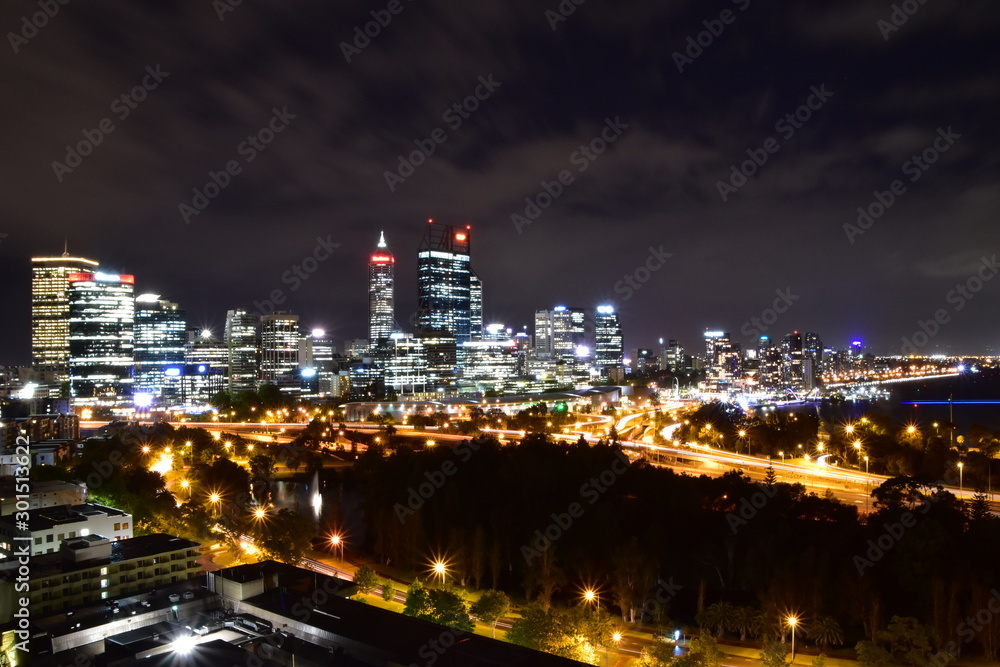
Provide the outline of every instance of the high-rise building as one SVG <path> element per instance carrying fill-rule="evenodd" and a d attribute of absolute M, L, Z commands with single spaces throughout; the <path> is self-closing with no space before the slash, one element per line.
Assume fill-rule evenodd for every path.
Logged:
<path fill-rule="evenodd" d="M 617 374 L 622 367 L 624 355 L 623 338 L 618 316 L 613 306 L 609 305 L 597 306 L 595 317 L 595 340 L 594 363 L 602 377 L 610 377 Z"/>
<path fill-rule="evenodd" d="M 227 311 L 224 339 L 228 354 L 229 392 L 236 393 L 242 391 L 256 391 L 260 374 L 260 348 L 259 315 L 255 312 L 249 312 L 242 308 Z"/>
<path fill-rule="evenodd" d="M 283 311 L 278 311 L 261 317 L 261 380 L 265 383 L 278 385 L 283 391 L 297 392 L 299 388 L 299 343 L 300 337 L 299 316 Z"/>
<path fill-rule="evenodd" d="M 369 267 L 369 340 L 374 347 L 379 339 L 389 338 L 395 328 L 394 313 L 394 257 L 388 250 L 383 231 L 382 232 L 375 252 L 370 256 Z"/>
<path fill-rule="evenodd" d="M 470 275 L 470 336 L 473 341 L 479 340 L 484 336 L 483 315 L 483 288 L 482 281 L 473 270 Z"/>
<path fill-rule="evenodd" d="M 574 364 L 586 342 L 586 310 L 578 308 L 570 308 L 563 306 L 556 306 L 552 311 L 552 350 L 555 357 L 567 364 Z M 585 355 L 589 356 L 589 349 Z"/>
<path fill-rule="evenodd" d="M 740 347 L 738 343 L 732 343 L 729 332 L 715 331 L 707 331 L 704 333 L 706 354 L 706 379 L 720 389 L 734 380 L 739 371 L 740 357 L 739 351 Z"/>
<path fill-rule="evenodd" d="M 472 339 L 473 331 L 473 292 L 471 260 L 471 237 L 470 226 L 463 229 L 447 225 L 436 225 L 431 221 L 428 225 L 418 253 L 418 301 L 417 324 L 420 331 L 442 330 L 448 332 L 455 337 L 459 345 Z M 479 314 L 478 329 L 481 334 L 481 286 L 476 287 Z"/>
<path fill-rule="evenodd" d="M 95 271 L 99 263 L 88 259 L 71 257 L 65 252 L 61 257 L 38 257 L 32 259 L 32 327 L 31 332 L 32 364 L 35 368 L 55 370 L 56 380 L 61 383 L 69 379 L 69 275 Z"/>
<path fill-rule="evenodd" d="M 334 359 L 336 348 L 323 329 L 316 328 L 301 339 L 299 353 L 299 364 L 304 386 L 308 384 L 308 393 L 318 396 L 328 396 L 334 393 L 334 376 L 338 369 Z"/>
<path fill-rule="evenodd" d="M 154 294 L 143 294 L 135 298 L 134 356 L 135 362 L 134 386 L 136 395 L 144 394 L 156 399 L 162 398 L 166 368 L 183 364 L 185 356 L 186 326 L 185 311 L 179 309 L 177 304 L 163 299 Z"/>
<path fill-rule="evenodd" d="M 536 357 L 551 357 L 553 354 L 553 322 L 551 310 L 536 310 L 535 318 L 534 353 Z"/>
<path fill-rule="evenodd" d="M 96 405 L 110 407 L 123 407 L 131 403 L 133 391 L 134 347 L 134 277 L 130 275 L 117 275 L 102 273 L 79 272 L 69 274 L 69 370 L 72 396 L 76 405 Z"/>
<path fill-rule="evenodd" d="M 793 331 L 783 338 L 781 350 L 782 356 L 782 379 L 786 387 L 797 388 L 802 388 L 804 384 L 803 363 L 804 348 L 803 347 L 803 335 L 797 331 Z"/>

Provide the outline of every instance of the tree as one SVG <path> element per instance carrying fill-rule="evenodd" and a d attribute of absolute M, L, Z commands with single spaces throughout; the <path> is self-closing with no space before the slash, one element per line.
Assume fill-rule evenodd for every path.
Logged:
<path fill-rule="evenodd" d="M 387 580 L 387 581 L 382 584 L 382 599 L 387 602 L 391 602 L 394 600 L 395 590 L 391 582 Z"/>
<path fill-rule="evenodd" d="M 726 628 L 733 627 L 736 614 L 736 609 L 731 603 L 725 602 L 717 602 L 708 606 L 696 619 L 701 626 L 705 627 L 714 628 L 718 637 L 722 636 L 723 632 Z"/>
<path fill-rule="evenodd" d="M 673 667 L 677 664 L 674 657 L 674 647 L 665 643 L 659 642 L 653 646 L 644 650 L 641 655 L 634 664 L 637 667 Z"/>
<path fill-rule="evenodd" d="M 308 519 L 289 509 L 285 508 L 278 511 L 274 517 L 266 520 L 260 532 L 260 536 L 255 545 L 264 555 L 264 557 L 290 564 L 297 564 L 311 544 L 311 536 L 313 532 L 312 522 Z"/>
<path fill-rule="evenodd" d="M 830 646 L 837 646 L 842 644 L 844 640 L 844 634 L 838 622 L 833 617 L 827 616 L 823 616 L 816 619 L 807 632 L 807 638 L 822 649 L 828 648 Z"/>
<path fill-rule="evenodd" d="M 877 634 L 879 639 L 889 644 L 892 657 L 897 661 L 917 666 L 924 664 L 926 655 L 931 652 L 931 646 L 927 630 L 922 626 L 916 618 L 893 616 L 886 629 Z"/>
<path fill-rule="evenodd" d="M 364 565 L 357 570 L 354 576 L 354 582 L 361 594 L 367 595 L 375 591 L 379 584 L 379 579 L 375 570 L 368 565 Z"/>
<path fill-rule="evenodd" d="M 867 641 L 861 641 L 855 646 L 858 662 L 860 667 L 888 667 L 892 660 L 892 655 L 886 650 L 873 642 Z"/>
<path fill-rule="evenodd" d="M 758 627 L 761 623 L 761 615 L 759 611 L 749 606 L 742 606 L 736 608 L 733 618 L 732 629 L 740 634 L 740 640 L 745 641 L 748 634 L 755 635 Z"/>
<path fill-rule="evenodd" d="M 767 486 L 771 487 L 777 482 L 777 478 L 775 470 L 774 471 L 773 466 L 769 465 L 766 470 L 764 481 Z"/>
<path fill-rule="evenodd" d="M 698 636 L 691 639 L 689 646 L 689 654 L 699 667 L 721 667 L 724 656 L 723 652 L 719 649 L 717 641 L 715 637 L 703 633 Z"/>
<path fill-rule="evenodd" d="M 790 663 L 786 658 L 788 651 L 786 644 L 775 640 L 766 640 L 762 646 L 760 653 L 760 659 L 765 667 L 787 667 Z"/>
<path fill-rule="evenodd" d="M 443 589 L 432 589 L 428 591 L 432 612 L 428 620 L 465 632 L 473 632 L 474 624 L 470 616 L 466 602 L 459 594 L 451 590 Z"/>
<path fill-rule="evenodd" d="M 826 655 L 822 653 L 813 659 L 812 664 L 811 662 L 811 667 L 826 667 Z"/>
<path fill-rule="evenodd" d="M 411 584 L 408 589 L 403 611 L 404 615 L 427 618 L 431 611 L 431 607 L 429 595 L 427 590 L 419 579 L 415 579 Z"/>
<path fill-rule="evenodd" d="M 506 615 L 509 611 L 511 607 L 511 601 L 505 593 L 495 590 L 488 590 L 472 605 L 470 610 L 472 615 L 478 618 L 483 622 L 490 625 L 493 631 L 493 638 L 497 637 L 496 636 L 495 630 L 497 621 Z"/>

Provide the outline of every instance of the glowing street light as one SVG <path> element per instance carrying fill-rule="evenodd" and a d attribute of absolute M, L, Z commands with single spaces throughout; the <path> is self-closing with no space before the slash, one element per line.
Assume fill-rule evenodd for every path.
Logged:
<path fill-rule="evenodd" d="M 263 520 L 267 515 L 266 509 L 262 507 L 259 507 L 254 510 L 254 518 L 257 520 Z"/>
<path fill-rule="evenodd" d="M 330 542 L 333 547 L 339 549 L 340 553 L 340 560 L 343 561 L 344 541 L 339 534 L 335 534 L 330 537 Z"/>
<path fill-rule="evenodd" d="M 433 564 L 433 571 L 435 575 L 441 578 L 442 583 L 444 583 L 446 577 L 447 571 L 446 565 L 443 561 L 439 560 Z"/>
<path fill-rule="evenodd" d="M 958 462 L 958 466 L 960 474 L 960 496 L 964 489 L 963 477 L 963 473 L 964 465 L 962 462 Z"/>
<path fill-rule="evenodd" d="M 797 617 L 793 616 L 789 616 L 787 619 L 787 623 L 791 629 L 792 635 L 792 639 L 791 646 L 792 650 L 791 655 L 792 661 L 794 661 L 795 653 L 795 629 L 798 623 Z"/>

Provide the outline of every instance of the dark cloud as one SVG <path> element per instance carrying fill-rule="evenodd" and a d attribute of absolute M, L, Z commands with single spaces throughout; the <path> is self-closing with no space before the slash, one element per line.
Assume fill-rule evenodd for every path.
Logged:
<path fill-rule="evenodd" d="M 319 235 L 342 246 L 287 302 L 308 325 L 323 325 L 341 339 L 365 334 L 365 260 L 382 228 L 399 260 L 398 319 L 405 321 L 415 301 L 415 252 L 427 218 L 474 225 L 474 263 L 485 281 L 487 318 L 521 327 L 539 307 L 616 301 L 623 313 L 627 347 L 653 344 L 662 335 L 696 347 L 704 326 L 733 331 L 770 305 L 778 288 L 801 296 L 769 333 L 815 329 L 833 346 L 858 336 L 889 352 L 997 247 L 998 164 L 996 32 L 1000 16 L 990 1 L 926 4 L 885 41 L 878 26 L 892 6 L 858 1 L 826 3 L 584 3 L 553 31 L 544 13 L 559 3 L 404 1 L 402 11 L 348 64 L 340 47 L 380 4 L 272 2 L 242 3 L 220 21 L 212 3 L 127 4 L 109 9 L 70 2 L 18 51 L 0 49 L 3 94 L 1 152 L 0 271 L 6 303 L 0 345 L 5 363 L 28 360 L 29 256 L 59 251 L 67 237 L 72 251 L 136 274 L 140 287 L 183 303 L 195 323 L 219 326 L 226 309 L 266 298 L 288 268 L 311 252 Z M 940 126 L 962 135 L 870 228 L 850 243 L 844 228 L 902 173 L 904 162 L 931 145 Z M 943 351 L 977 351 L 993 346 L 991 305 L 1000 288 L 991 281 L 933 341 Z M 188 225 L 177 209 L 230 160 L 239 161 L 243 171 Z M 510 216 L 567 168 L 575 179 L 549 209 L 519 234 Z M 108 116 L 116 129 L 60 184 L 50 165 Z M 725 203 L 716 184 L 770 136 L 781 148 Z M 439 127 L 449 138 L 393 193 L 383 174 Z M 581 174 L 572 156 L 616 116 L 629 125 L 620 138 Z M 140 83 L 149 65 L 171 73 L 126 119 L 114 117 L 111 102 Z M 673 256 L 627 302 L 615 286 L 661 244 Z M 491 75 L 502 85 L 456 130 L 442 115 Z M 275 107 L 296 117 L 251 163 L 238 146 L 268 123 Z M 835 94 L 786 140 L 775 125 L 823 84 Z M 675 57 L 727 8 L 735 18 L 679 73 Z M 39 7 L 19 0 L 0 7 L 0 29 L 14 31 Z"/>

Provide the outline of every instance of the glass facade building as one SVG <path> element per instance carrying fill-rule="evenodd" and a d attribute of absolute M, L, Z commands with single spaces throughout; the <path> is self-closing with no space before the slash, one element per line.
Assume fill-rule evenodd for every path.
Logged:
<path fill-rule="evenodd" d="M 96 405 L 112 407 L 123 407 L 131 404 L 133 392 L 134 348 L 134 276 L 79 272 L 69 274 L 69 366 L 71 393 L 75 405 Z"/>
<path fill-rule="evenodd" d="M 147 394 L 156 399 L 162 398 L 166 368 L 184 363 L 184 347 L 186 340 L 186 320 L 185 311 L 179 309 L 177 304 L 160 298 L 158 294 L 143 294 L 135 298 L 134 354 L 135 364 L 134 386 L 136 394 Z"/>
<path fill-rule="evenodd" d="M 69 274 L 95 272 L 99 262 L 87 259 L 70 257 L 65 254 L 60 257 L 38 257 L 32 259 L 32 286 L 31 290 L 32 318 L 31 330 L 32 364 L 35 368 L 55 370 L 58 381 L 66 381 L 69 376 Z"/>
<path fill-rule="evenodd" d="M 479 334 L 482 329 L 482 296 L 481 284 L 476 280 L 477 287 L 473 290 L 473 284 L 470 252 L 471 248 L 471 229 L 429 223 L 418 253 L 418 303 L 417 324 L 420 331 L 446 331 L 455 337 L 459 345 L 472 339 L 474 331 L 473 320 L 473 295 L 477 302 Z"/>
<path fill-rule="evenodd" d="M 393 256 L 388 250 L 383 231 L 380 237 L 376 251 L 370 256 L 369 267 L 369 341 L 373 347 L 381 339 L 389 338 L 395 328 L 394 313 L 394 273 L 395 261 Z"/>

